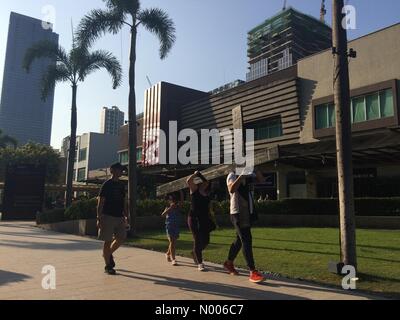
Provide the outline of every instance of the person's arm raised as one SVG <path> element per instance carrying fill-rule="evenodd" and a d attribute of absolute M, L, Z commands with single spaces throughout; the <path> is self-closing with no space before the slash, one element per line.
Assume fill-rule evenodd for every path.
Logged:
<path fill-rule="evenodd" d="M 230 194 L 232 194 L 236 192 L 239 189 L 240 185 L 241 184 L 244 177 L 245 176 L 240 176 L 234 181 L 230 181 L 228 184 L 228 190 Z"/>
<path fill-rule="evenodd" d="M 186 181 L 191 193 L 193 194 L 194 193 L 198 190 L 198 186 L 194 183 L 194 179 L 199 176 L 198 175 L 199 172 L 197 171 L 186 180 L 188 181 Z"/>

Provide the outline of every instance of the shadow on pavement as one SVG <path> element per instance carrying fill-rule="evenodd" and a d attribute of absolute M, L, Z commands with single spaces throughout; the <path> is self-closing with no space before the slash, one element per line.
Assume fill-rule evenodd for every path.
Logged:
<path fill-rule="evenodd" d="M 31 278 L 31 277 L 26 275 L 9 272 L 0 270 L 0 286 L 2 286 L 10 283 L 14 283 L 26 281 L 26 280 Z"/>
<path fill-rule="evenodd" d="M 118 276 L 120 276 L 132 279 L 150 281 L 157 285 L 161 285 L 165 286 L 178 288 L 184 291 L 197 293 L 210 294 L 234 299 L 257 300 L 308 300 L 308 299 L 298 296 L 289 295 L 252 288 L 240 287 L 233 285 L 210 282 L 201 282 L 184 279 L 175 278 L 164 276 L 146 274 L 124 270 L 118 270 Z M 270 287 L 275 287 L 277 286 L 269 284 Z"/>

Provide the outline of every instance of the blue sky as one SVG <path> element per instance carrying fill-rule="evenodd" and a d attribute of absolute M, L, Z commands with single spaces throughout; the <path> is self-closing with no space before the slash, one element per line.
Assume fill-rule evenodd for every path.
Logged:
<path fill-rule="evenodd" d="M 138 112 L 142 111 L 144 90 L 149 87 L 147 75 L 153 84 L 162 81 L 170 82 L 200 90 L 208 91 L 233 80 L 245 78 L 247 65 L 246 48 L 247 32 L 262 21 L 278 12 L 281 8 L 284 0 L 142 0 L 142 7 L 160 7 L 167 11 L 177 25 L 177 42 L 168 58 L 162 62 L 158 56 L 158 40 L 143 30 L 139 31 L 137 73 L 137 98 Z M 105 72 L 96 73 L 89 77 L 86 82 L 79 87 L 78 104 L 78 133 L 93 131 L 97 132 L 100 128 L 100 112 L 102 107 L 116 105 L 126 112 L 127 108 L 128 90 L 127 78 L 129 45 L 129 32 L 126 28 L 119 36 L 108 36 L 97 42 L 95 47 L 110 50 L 121 60 L 125 71 L 123 84 L 118 90 L 112 90 L 111 81 Z M 45 17 L 41 9 L 49 5 L 54 6 L 56 15 L 55 32 L 60 33 L 60 44 L 69 50 L 71 42 L 71 18 L 75 27 L 83 16 L 93 8 L 105 8 L 102 0 L 69 1 L 65 0 L 1 0 L 0 5 L 0 79 L 2 83 L 9 14 L 13 11 L 41 19 Z M 349 32 L 350 40 L 390 25 L 400 22 L 400 0 L 373 1 L 369 0 L 351 0 L 347 2 L 357 8 L 357 30 Z M 68 84 L 57 86 L 55 101 L 53 122 L 52 145 L 59 149 L 63 137 L 67 136 L 69 132 L 71 90 Z M 288 0 L 288 5 L 308 14 L 319 17 L 320 0 Z M 331 19 L 331 1 L 327 0 L 328 13 L 327 20 L 330 25 Z"/>

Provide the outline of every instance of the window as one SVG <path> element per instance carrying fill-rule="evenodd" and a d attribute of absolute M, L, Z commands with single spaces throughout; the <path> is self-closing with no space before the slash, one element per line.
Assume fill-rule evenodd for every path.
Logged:
<path fill-rule="evenodd" d="M 143 153 L 142 153 L 143 151 L 141 147 L 140 146 L 137 150 L 137 161 L 140 162 L 142 161 L 142 157 Z"/>
<path fill-rule="evenodd" d="M 381 116 L 382 118 L 395 116 L 394 115 L 394 102 L 393 93 L 391 89 L 390 89 L 380 93 L 380 106 Z"/>
<path fill-rule="evenodd" d="M 321 105 L 316 108 L 316 128 L 319 129 L 334 127 L 335 125 L 335 109 L 333 104 L 323 104 L 325 105 Z"/>
<path fill-rule="evenodd" d="M 247 126 L 247 129 L 254 129 L 255 140 L 262 140 L 271 139 L 279 137 L 281 137 L 283 134 L 281 119 L 280 118 L 276 118 L 274 119 L 270 119 L 254 123 Z"/>
<path fill-rule="evenodd" d="M 82 182 L 86 180 L 86 168 L 82 168 L 78 170 L 78 175 L 77 180 L 78 182 Z"/>
<path fill-rule="evenodd" d="M 128 151 L 124 152 L 123 152 L 119 154 L 119 160 L 121 164 L 125 164 L 124 165 L 129 163 L 129 158 Z"/>
<path fill-rule="evenodd" d="M 83 148 L 85 149 L 81 149 L 79 152 L 79 161 L 86 161 L 87 159 L 87 148 Z"/>
<path fill-rule="evenodd" d="M 352 123 L 358 123 L 368 121 L 381 119 L 394 116 L 394 98 L 392 89 L 385 90 L 366 95 L 355 97 L 351 99 L 351 117 Z M 316 129 L 330 128 L 335 127 L 335 109 L 333 104 L 324 104 L 316 106 L 315 115 L 316 116 L 315 123 Z"/>
<path fill-rule="evenodd" d="M 119 159 L 120 163 L 125 165 L 129 164 L 129 156 L 128 151 L 124 151 L 126 152 L 121 152 L 119 155 Z M 138 147 L 137 152 L 137 161 L 140 162 L 142 161 L 143 149 L 140 147 Z"/>

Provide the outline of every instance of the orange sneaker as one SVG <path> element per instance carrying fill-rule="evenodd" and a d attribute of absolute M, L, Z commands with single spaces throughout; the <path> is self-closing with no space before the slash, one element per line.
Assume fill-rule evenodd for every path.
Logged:
<path fill-rule="evenodd" d="M 235 268 L 233 263 L 228 261 L 227 260 L 224 264 L 224 268 L 230 275 L 234 275 L 235 276 L 239 275 L 239 273 Z"/>
<path fill-rule="evenodd" d="M 257 271 L 252 271 L 250 277 L 250 282 L 255 283 L 260 283 L 265 281 L 266 279 L 264 275 Z"/>

